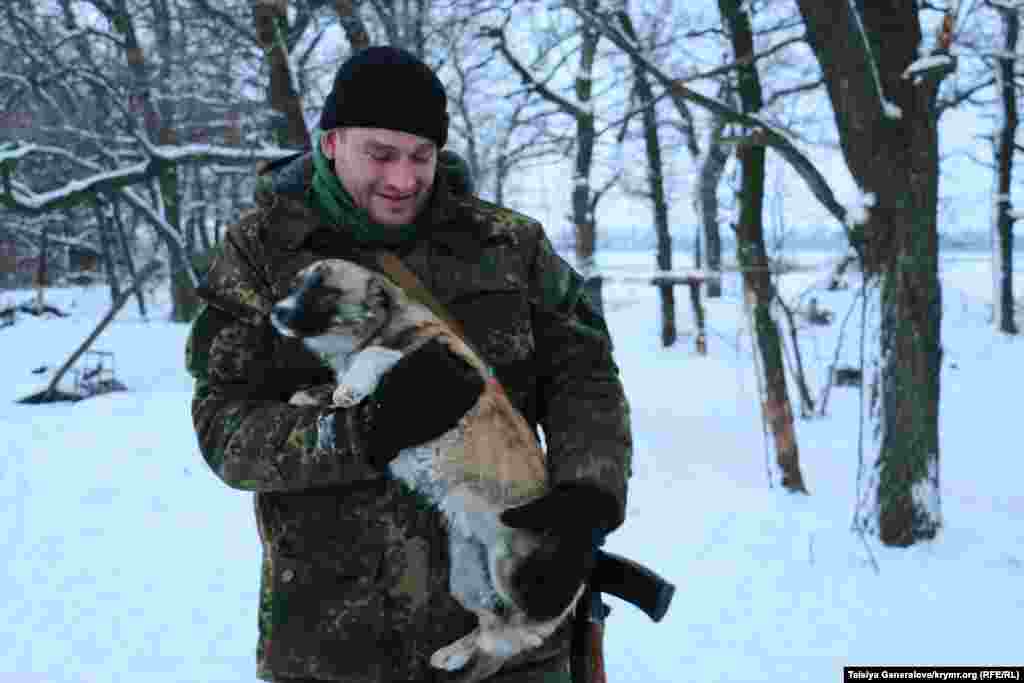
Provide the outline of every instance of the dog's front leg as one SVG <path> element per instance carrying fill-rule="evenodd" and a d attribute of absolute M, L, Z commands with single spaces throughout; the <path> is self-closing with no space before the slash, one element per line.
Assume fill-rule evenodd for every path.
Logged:
<path fill-rule="evenodd" d="M 347 368 L 338 378 L 338 386 L 332 397 L 334 405 L 345 407 L 356 405 L 375 390 L 382 376 L 396 364 L 403 356 L 402 352 L 381 346 L 369 346 L 351 358 Z"/>

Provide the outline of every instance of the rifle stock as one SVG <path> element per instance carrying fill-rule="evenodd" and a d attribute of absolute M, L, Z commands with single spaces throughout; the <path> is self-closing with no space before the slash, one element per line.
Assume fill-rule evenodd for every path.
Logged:
<path fill-rule="evenodd" d="M 614 595 L 634 605 L 643 611 L 655 622 L 659 622 L 667 612 L 675 591 L 675 586 L 661 577 L 652 570 L 636 562 L 612 553 L 599 550 L 595 567 L 590 579 L 590 586 L 592 590 Z"/>

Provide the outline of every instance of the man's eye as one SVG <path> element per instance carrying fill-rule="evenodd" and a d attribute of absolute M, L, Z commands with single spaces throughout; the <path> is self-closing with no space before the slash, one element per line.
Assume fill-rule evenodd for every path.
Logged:
<path fill-rule="evenodd" d="M 383 162 L 389 161 L 392 157 L 391 153 L 380 151 L 371 151 L 367 153 L 374 161 Z"/>

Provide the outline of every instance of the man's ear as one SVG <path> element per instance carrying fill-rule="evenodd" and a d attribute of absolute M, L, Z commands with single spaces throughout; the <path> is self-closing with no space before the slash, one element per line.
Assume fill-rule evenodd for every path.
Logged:
<path fill-rule="evenodd" d="M 337 130 L 335 129 L 324 132 L 319 139 L 322 154 L 329 159 L 334 159 L 337 135 Z"/>

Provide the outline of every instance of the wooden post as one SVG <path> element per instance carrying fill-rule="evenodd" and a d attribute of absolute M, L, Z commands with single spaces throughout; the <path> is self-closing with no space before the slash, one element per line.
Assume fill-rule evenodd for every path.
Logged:
<path fill-rule="evenodd" d="M 681 275 L 659 274 L 651 278 L 650 284 L 660 288 L 678 285 L 688 285 L 690 298 L 697 327 L 697 334 L 695 340 L 696 352 L 701 355 L 707 355 L 705 316 L 705 312 L 700 299 L 700 286 L 708 279 L 701 275 Z"/>
<path fill-rule="evenodd" d="M 707 355 L 705 319 L 704 310 L 700 298 L 700 287 L 702 280 L 695 278 L 689 278 L 687 283 L 690 291 L 690 297 L 694 312 L 694 315 L 697 326 L 696 348 L 698 355 Z"/>

